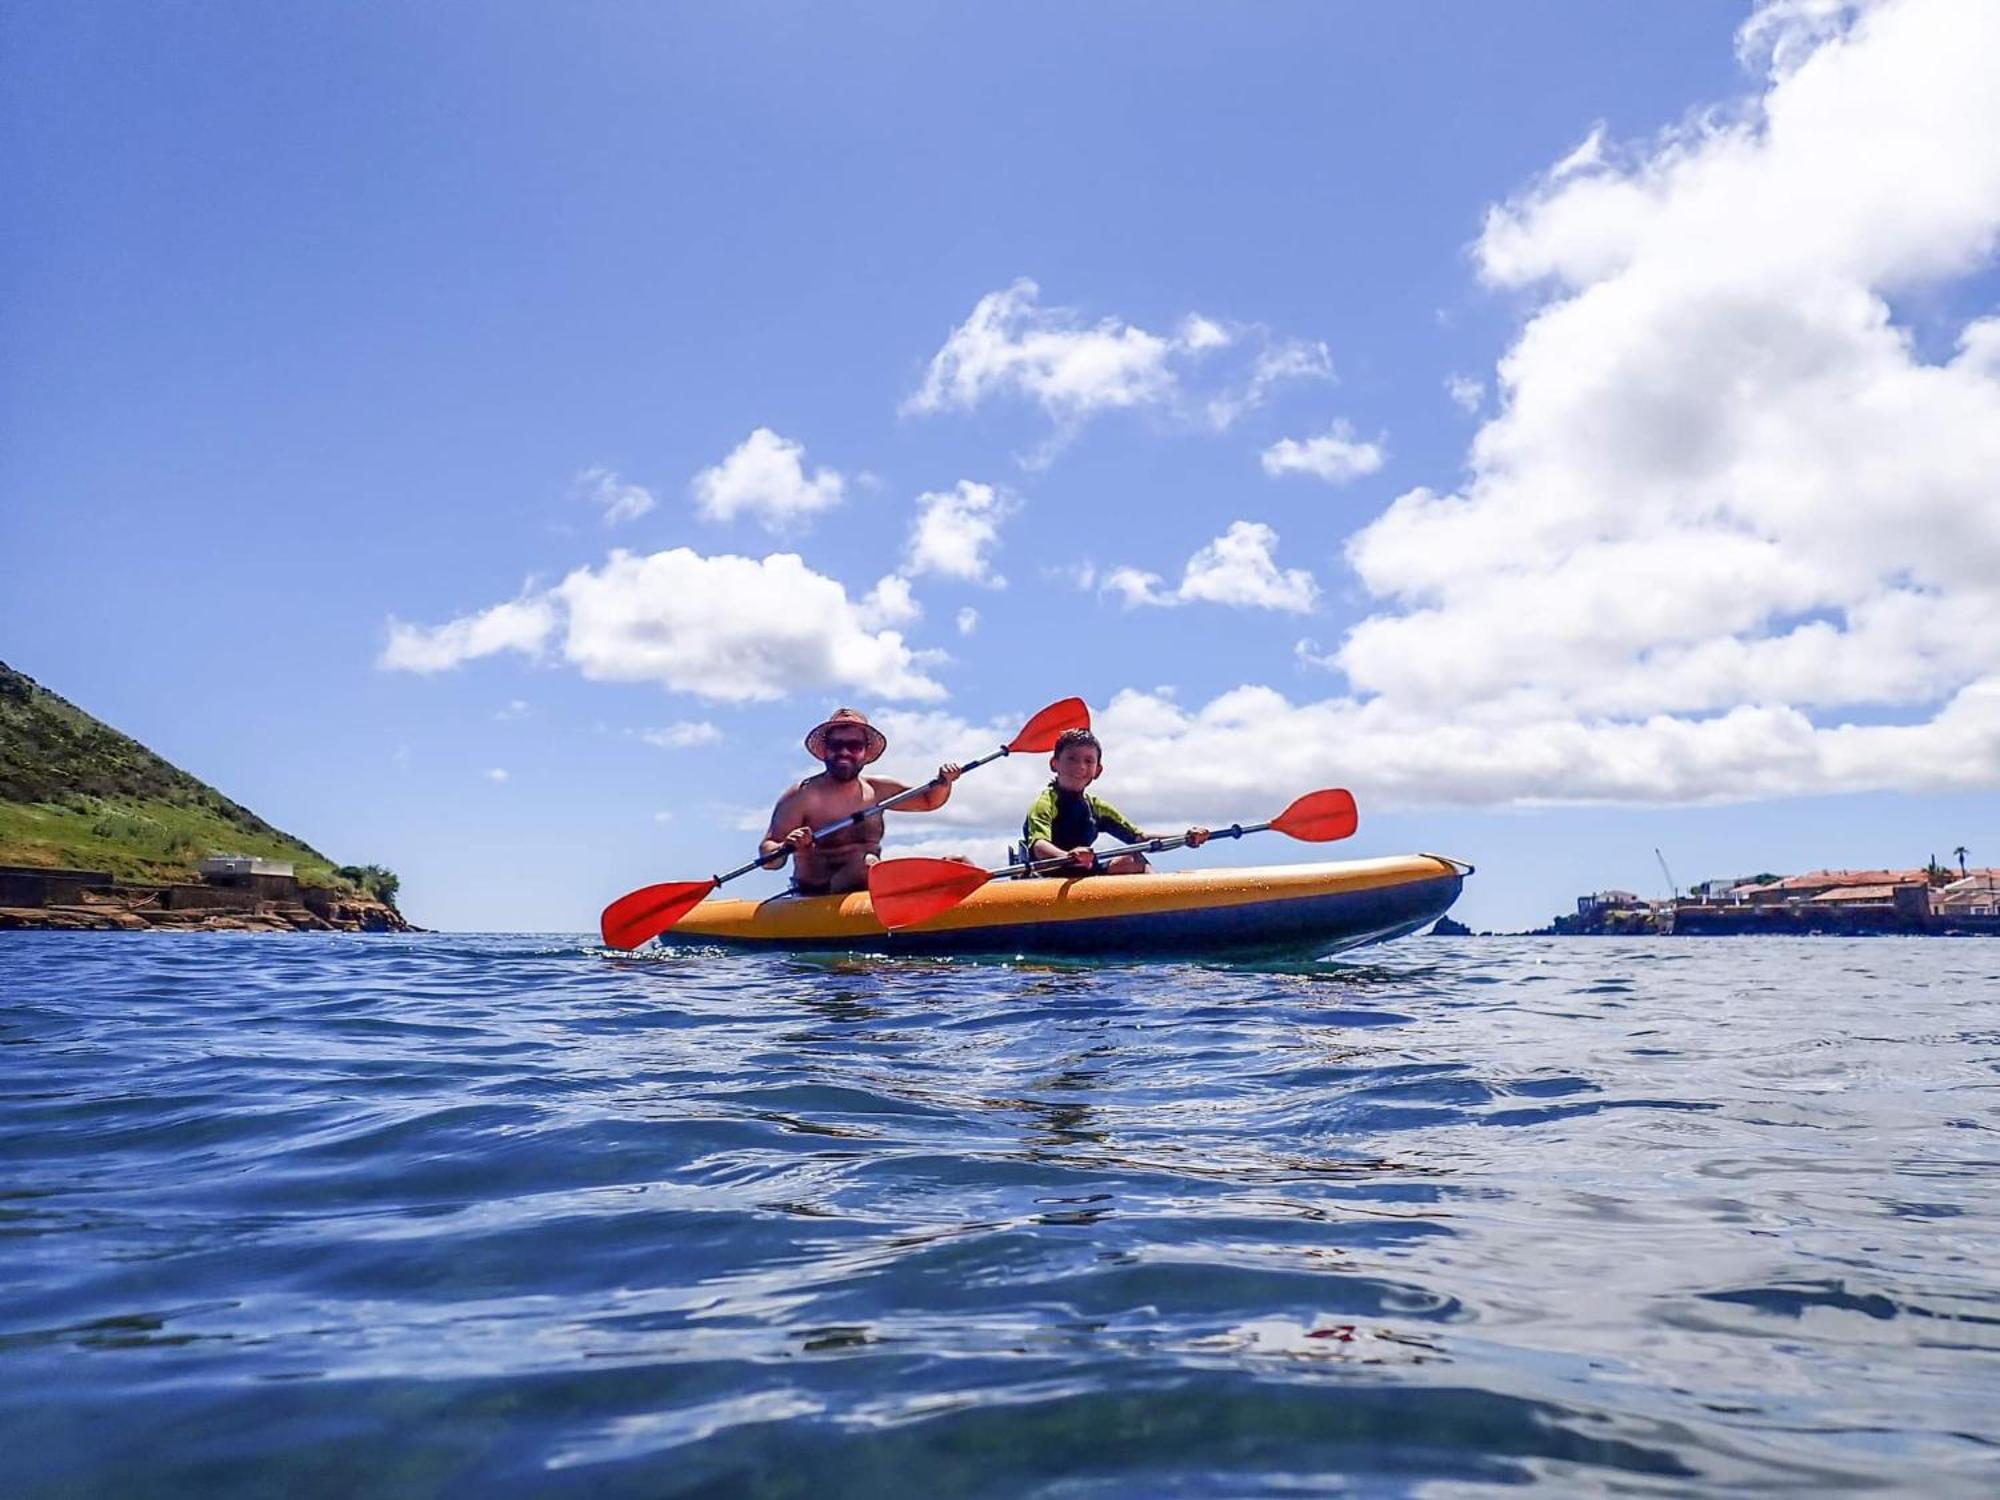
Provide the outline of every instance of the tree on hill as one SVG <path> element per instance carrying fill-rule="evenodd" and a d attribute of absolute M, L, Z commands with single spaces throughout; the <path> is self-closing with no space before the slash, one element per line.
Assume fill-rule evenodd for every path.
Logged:
<path fill-rule="evenodd" d="M 400 887 L 400 878 L 392 871 L 375 863 L 363 866 L 340 866 L 334 872 L 386 905 L 393 906 Z"/>

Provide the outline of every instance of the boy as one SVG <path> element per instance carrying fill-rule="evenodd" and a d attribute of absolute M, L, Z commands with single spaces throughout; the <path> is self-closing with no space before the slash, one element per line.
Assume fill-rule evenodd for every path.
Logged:
<path fill-rule="evenodd" d="M 1149 864 L 1142 854 L 1124 854 L 1100 864 L 1091 847 L 1100 833 L 1109 833 L 1127 843 L 1144 842 L 1156 836 L 1141 831 L 1107 802 L 1087 794 L 1087 787 L 1103 773 L 1101 744 L 1088 729 L 1070 729 L 1059 737 L 1050 764 L 1055 777 L 1031 806 L 1023 825 L 1024 859 L 1034 861 L 1068 857 L 1070 867 L 1040 872 L 1060 878 L 1099 874 L 1117 875 L 1147 873 Z M 1188 828 L 1186 836 L 1188 847 L 1198 847 L 1210 837 L 1207 828 Z"/>

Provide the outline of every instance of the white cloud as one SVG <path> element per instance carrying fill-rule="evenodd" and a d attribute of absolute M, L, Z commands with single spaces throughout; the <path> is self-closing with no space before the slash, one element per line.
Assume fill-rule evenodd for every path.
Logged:
<path fill-rule="evenodd" d="M 1606 128 L 1600 121 L 1591 131 L 1584 141 L 1549 171 L 1548 180 L 1555 182 L 1602 165 L 1605 155 Z"/>
<path fill-rule="evenodd" d="M 1177 342 L 1185 349 L 1200 352 L 1227 347 L 1235 341 L 1235 334 L 1216 321 L 1197 314 L 1190 314 L 1183 321 Z"/>
<path fill-rule="evenodd" d="M 1089 591 L 1098 585 L 1099 573 L 1094 563 L 1087 560 L 1078 563 L 1044 564 L 1040 569 L 1041 575 L 1045 578 L 1078 590 Z"/>
<path fill-rule="evenodd" d="M 1991 265 L 2000 231 L 2000 95 L 1986 77 L 2000 44 L 2000 8 L 1915 0 L 1867 7 L 1788 4 L 1759 11 L 1743 35 L 1772 71 L 1754 103 L 1710 112 L 1647 147 L 1596 141 L 1490 220 L 1478 247 L 1482 272 L 1498 286 L 1543 286 L 1546 296 L 1501 364 L 1499 408 L 1475 438 L 1458 492 L 1410 491 L 1352 540 L 1350 558 L 1376 609 L 1330 653 L 1301 640 L 1297 663 L 1345 672 L 1348 690 L 1306 702 L 1251 684 L 1186 709 L 1161 692 L 1123 691 L 1095 715 L 1110 769 L 1100 789 L 1149 826 L 1268 817 L 1310 787 L 1352 786 L 1363 809 L 1560 802 L 1708 802 L 1884 790 L 1951 793 L 2000 785 L 2000 318 L 1970 321 L 1952 358 L 1927 363 L 1894 318 L 1889 295 L 1927 290 Z M 1008 829 L 1024 804 L 1012 774 L 984 784 L 968 778 L 938 823 Z M 983 735 L 944 714 L 909 715 L 898 749 L 960 758 Z M 1123 567 L 1102 585 L 1141 603 L 1179 602 L 1157 575 Z M 1273 548 L 1251 534 L 1234 567 L 1190 565 L 1190 573 L 1266 580 Z"/>
<path fill-rule="evenodd" d="M 726 521 L 747 513 L 771 530 L 779 530 L 841 502 L 846 482 L 837 471 L 823 467 L 806 476 L 803 446 L 760 426 L 719 464 L 704 470 L 691 482 L 699 513 L 709 519 Z"/>
<path fill-rule="evenodd" d="M 920 671 L 917 657 L 894 630 L 869 631 L 839 582 L 809 570 L 797 555 L 781 553 L 758 560 L 729 555 L 705 557 L 683 548 L 640 557 L 616 551 L 600 570 L 579 569 L 557 588 L 569 616 L 564 654 L 588 679 L 656 682 L 673 689 L 723 701 L 771 700 L 802 689 L 832 685 L 867 686 L 885 698 L 940 698 L 944 690 Z"/>
<path fill-rule="evenodd" d="M 656 812 L 651 816 L 656 824 L 665 824 L 674 820 L 672 811 L 661 810 Z"/>
<path fill-rule="evenodd" d="M 1150 606 L 1168 606 L 1179 602 L 1175 597 L 1162 591 L 1163 580 L 1160 575 L 1128 566 L 1121 566 L 1108 571 L 1101 586 L 1104 591 L 1116 593 L 1122 596 L 1127 607 Z"/>
<path fill-rule="evenodd" d="M 635 519 L 653 510 L 657 502 L 651 492 L 639 485 L 626 483 L 616 472 L 604 467 L 591 467 L 577 475 L 576 488 L 584 498 L 602 510 L 604 524 L 608 526 Z"/>
<path fill-rule="evenodd" d="M 1322 341 L 1283 340 L 1266 346 L 1253 365 L 1251 388 L 1258 396 L 1284 381 L 1308 379 L 1323 380 L 1334 378 L 1331 351 Z"/>
<path fill-rule="evenodd" d="M 429 629 L 391 619 L 388 623 L 388 640 L 377 661 L 382 668 L 427 674 L 454 668 L 465 661 L 510 650 L 533 656 L 539 654 L 557 623 L 557 613 L 547 597 L 531 595 Z"/>
<path fill-rule="evenodd" d="M 505 707 L 496 711 L 493 717 L 499 721 L 513 721 L 527 717 L 531 710 L 528 701 L 513 698 Z"/>
<path fill-rule="evenodd" d="M 1316 639 L 1307 637 L 1299 640 L 1294 645 L 1294 658 L 1300 667 L 1326 670 L 1338 670 L 1339 663 L 1333 655 L 1324 652 Z"/>
<path fill-rule="evenodd" d="M 719 743 L 723 738 L 721 731 L 712 723 L 705 721 L 681 721 L 664 727 L 640 731 L 639 737 L 647 743 L 663 749 L 682 749 Z"/>
<path fill-rule="evenodd" d="M 1128 566 L 1113 569 L 1104 577 L 1103 589 L 1122 595 L 1127 607 L 1175 605 L 1202 602 L 1303 613 L 1312 611 L 1318 596 L 1318 587 L 1307 569 L 1279 569 L 1273 556 L 1279 537 L 1271 527 L 1257 522 L 1237 521 L 1222 535 L 1202 547 L 1187 561 L 1180 584 L 1171 591 L 1164 590 L 1161 576 Z"/>
<path fill-rule="evenodd" d="M 1104 744 L 1107 772 L 1098 790 L 1149 829 L 1268 819 L 1305 791 L 1340 785 L 1354 790 L 1365 826 L 1376 813 L 1422 807 L 1512 804 L 1716 802 L 1894 788 L 1943 794 L 1992 785 L 2000 754 L 2000 684 L 1988 682 L 1961 692 L 1930 724 L 1818 727 L 1794 709 L 1745 706 L 1707 719 L 1590 720 L 1563 714 L 1454 719 L 1353 697 L 1299 703 L 1267 687 L 1245 685 L 1188 709 L 1157 693 L 1127 690 L 1094 708 L 1094 727 Z M 1013 831 L 1045 772 L 1042 757 L 1016 757 L 959 782 L 948 807 L 901 825 L 913 836 L 944 841 L 940 826 Z M 974 753 L 994 732 L 936 713 L 883 716 L 899 764 L 917 767 Z"/>
<path fill-rule="evenodd" d="M 1486 390 L 1484 383 L 1474 378 L 1454 374 L 1447 377 L 1445 384 L 1448 395 L 1455 405 L 1468 414 L 1476 413 L 1485 400 Z"/>
<path fill-rule="evenodd" d="M 1030 397 L 1059 419 L 1072 420 L 1102 409 L 1128 407 L 1165 399 L 1175 384 L 1168 362 L 1177 342 L 1110 318 L 1086 327 L 1070 309 L 1040 307 L 1037 283 L 1023 277 L 1004 290 L 984 295 L 933 358 L 921 386 L 904 404 L 904 411 L 923 414 L 974 407 L 988 397 L 1005 392 Z M 1186 326 L 1191 348 L 1213 348 L 1222 329 L 1208 320 L 1194 318 Z"/>
<path fill-rule="evenodd" d="M 1461 758 L 1453 794 L 1492 798 L 1735 797 L 1890 787 L 1936 788 L 2000 782 L 2000 336 L 1990 318 L 1966 326 L 1954 359 L 1926 363 L 1888 299 L 1990 267 L 2000 230 L 2000 91 L 1991 86 L 2000 8 L 1955 0 L 1899 0 L 1861 7 L 1784 3 L 1757 12 L 1741 41 L 1770 71 L 1755 101 L 1701 115 L 1647 146 L 1618 150 L 1596 135 L 1521 197 L 1490 214 L 1476 251 L 1482 276 L 1500 288 L 1541 288 L 1545 299 L 1500 364 L 1501 407 L 1472 443 L 1467 482 L 1454 494 L 1412 489 L 1349 542 L 1348 559 L 1378 605 L 1334 653 L 1360 699 L 1318 706 L 1343 725 L 1426 724 L 1413 765 L 1445 743 Z M 1841 723 L 1858 707 L 1913 723 Z"/>
<path fill-rule="evenodd" d="M 589 680 L 648 682 L 717 701 L 773 700 L 794 692 L 827 687 L 866 688 L 886 700 L 941 698 L 945 690 L 923 670 L 934 658 L 911 649 L 897 631 L 871 628 L 839 582 L 810 570 L 796 554 L 780 553 L 757 559 L 731 555 L 703 556 L 683 547 L 642 556 L 615 550 L 601 568 L 578 568 L 552 589 L 430 630 L 391 622 L 391 641 L 380 662 L 384 667 L 429 672 L 503 649 L 540 653 L 560 628 L 562 657 Z"/>
<path fill-rule="evenodd" d="M 488 770 L 485 774 L 487 778 L 497 784 L 507 782 L 510 778 L 510 773 L 505 769 L 496 767 Z"/>
<path fill-rule="evenodd" d="M 1380 442 L 1357 441 L 1348 422 L 1336 420 L 1326 434 L 1304 440 L 1282 439 L 1262 452 L 1261 463 L 1266 474 L 1275 477 L 1294 473 L 1310 475 L 1335 485 L 1376 472 L 1384 465 L 1386 455 Z"/>
<path fill-rule="evenodd" d="M 1210 425 L 1218 430 L 1229 428 L 1240 416 L 1263 405 L 1279 385 L 1298 380 L 1333 380 L 1334 374 L 1330 350 L 1324 342 L 1296 340 L 1266 341 L 1245 377 L 1208 398 L 1205 409 Z"/>
<path fill-rule="evenodd" d="M 992 398 L 1007 395 L 1035 401 L 1056 424 L 1056 435 L 1025 463 L 1038 468 L 1092 415 L 1111 410 L 1174 406 L 1184 418 L 1223 428 L 1264 401 L 1282 382 L 1332 378 L 1331 354 L 1323 342 L 1274 338 L 1263 327 L 1232 327 L 1199 314 L 1187 314 L 1172 335 L 1158 334 L 1113 317 L 1090 324 L 1069 308 L 1041 306 L 1037 283 L 1025 278 L 983 297 L 932 359 L 921 386 L 901 405 L 904 413 L 925 414 L 971 409 Z M 1185 392 L 1186 379 L 1219 350 L 1246 347 L 1209 380 L 1207 394 Z"/>
<path fill-rule="evenodd" d="M 976 630 L 979 620 L 979 612 L 971 606 L 964 606 L 957 611 L 955 622 L 960 635 L 970 635 Z"/>
<path fill-rule="evenodd" d="M 922 616 L 922 610 L 915 600 L 909 579 L 899 574 L 884 575 L 856 605 L 856 617 L 863 628 L 872 630 L 914 622 Z"/>
<path fill-rule="evenodd" d="M 935 573 L 993 587 L 1003 587 L 1006 581 L 992 572 L 988 553 L 999 544 L 999 526 L 1018 509 L 1012 498 L 988 485 L 962 479 L 952 490 L 920 494 L 908 546 L 906 568 L 911 575 Z"/>

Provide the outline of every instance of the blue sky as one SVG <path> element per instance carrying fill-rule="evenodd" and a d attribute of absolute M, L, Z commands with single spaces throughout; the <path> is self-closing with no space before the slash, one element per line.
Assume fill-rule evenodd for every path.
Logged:
<path fill-rule="evenodd" d="M 179 5 L 15 7 L 3 21 L 5 446 L 0 452 L 0 656 L 339 858 L 398 868 L 414 920 L 447 928 L 583 928 L 623 889 L 739 863 L 823 712 L 852 701 L 889 723 L 893 775 L 986 751 L 1043 702 L 1082 693 L 1108 732 L 1106 793 L 1153 825 L 1266 817 L 1314 785 L 1352 786 L 1364 814 L 1352 854 L 1442 849 L 1480 864 L 1459 913 L 1477 926 L 1524 927 L 1607 884 L 1658 892 L 1657 846 L 1682 881 L 1768 869 L 1912 863 L 1961 843 L 2000 863 L 2000 323 L 2000 125 L 1972 59 L 1990 7 L 1917 0 L 1888 6 L 1122 6 Z M 898 820 L 904 841 L 993 855 L 1042 776 L 1006 761 L 965 782 L 950 817 Z M 1199 857 L 1261 862 L 1311 854 L 1273 839 Z"/>

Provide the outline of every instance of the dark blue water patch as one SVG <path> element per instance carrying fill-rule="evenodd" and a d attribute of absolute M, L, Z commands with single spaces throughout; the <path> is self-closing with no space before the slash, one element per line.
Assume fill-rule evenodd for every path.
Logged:
<path fill-rule="evenodd" d="M 1995 943 L 1772 942 L 1410 940 L 1325 965 L 1276 967 L 606 955 L 586 938 L 269 938 L 110 934 L 0 938 L 0 1494 L 1173 1495 L 1417 1494 L 1502 1484 L 1645 1494 L 2000 1488 L 2000 1278 L 1994 1266 Z"/>

